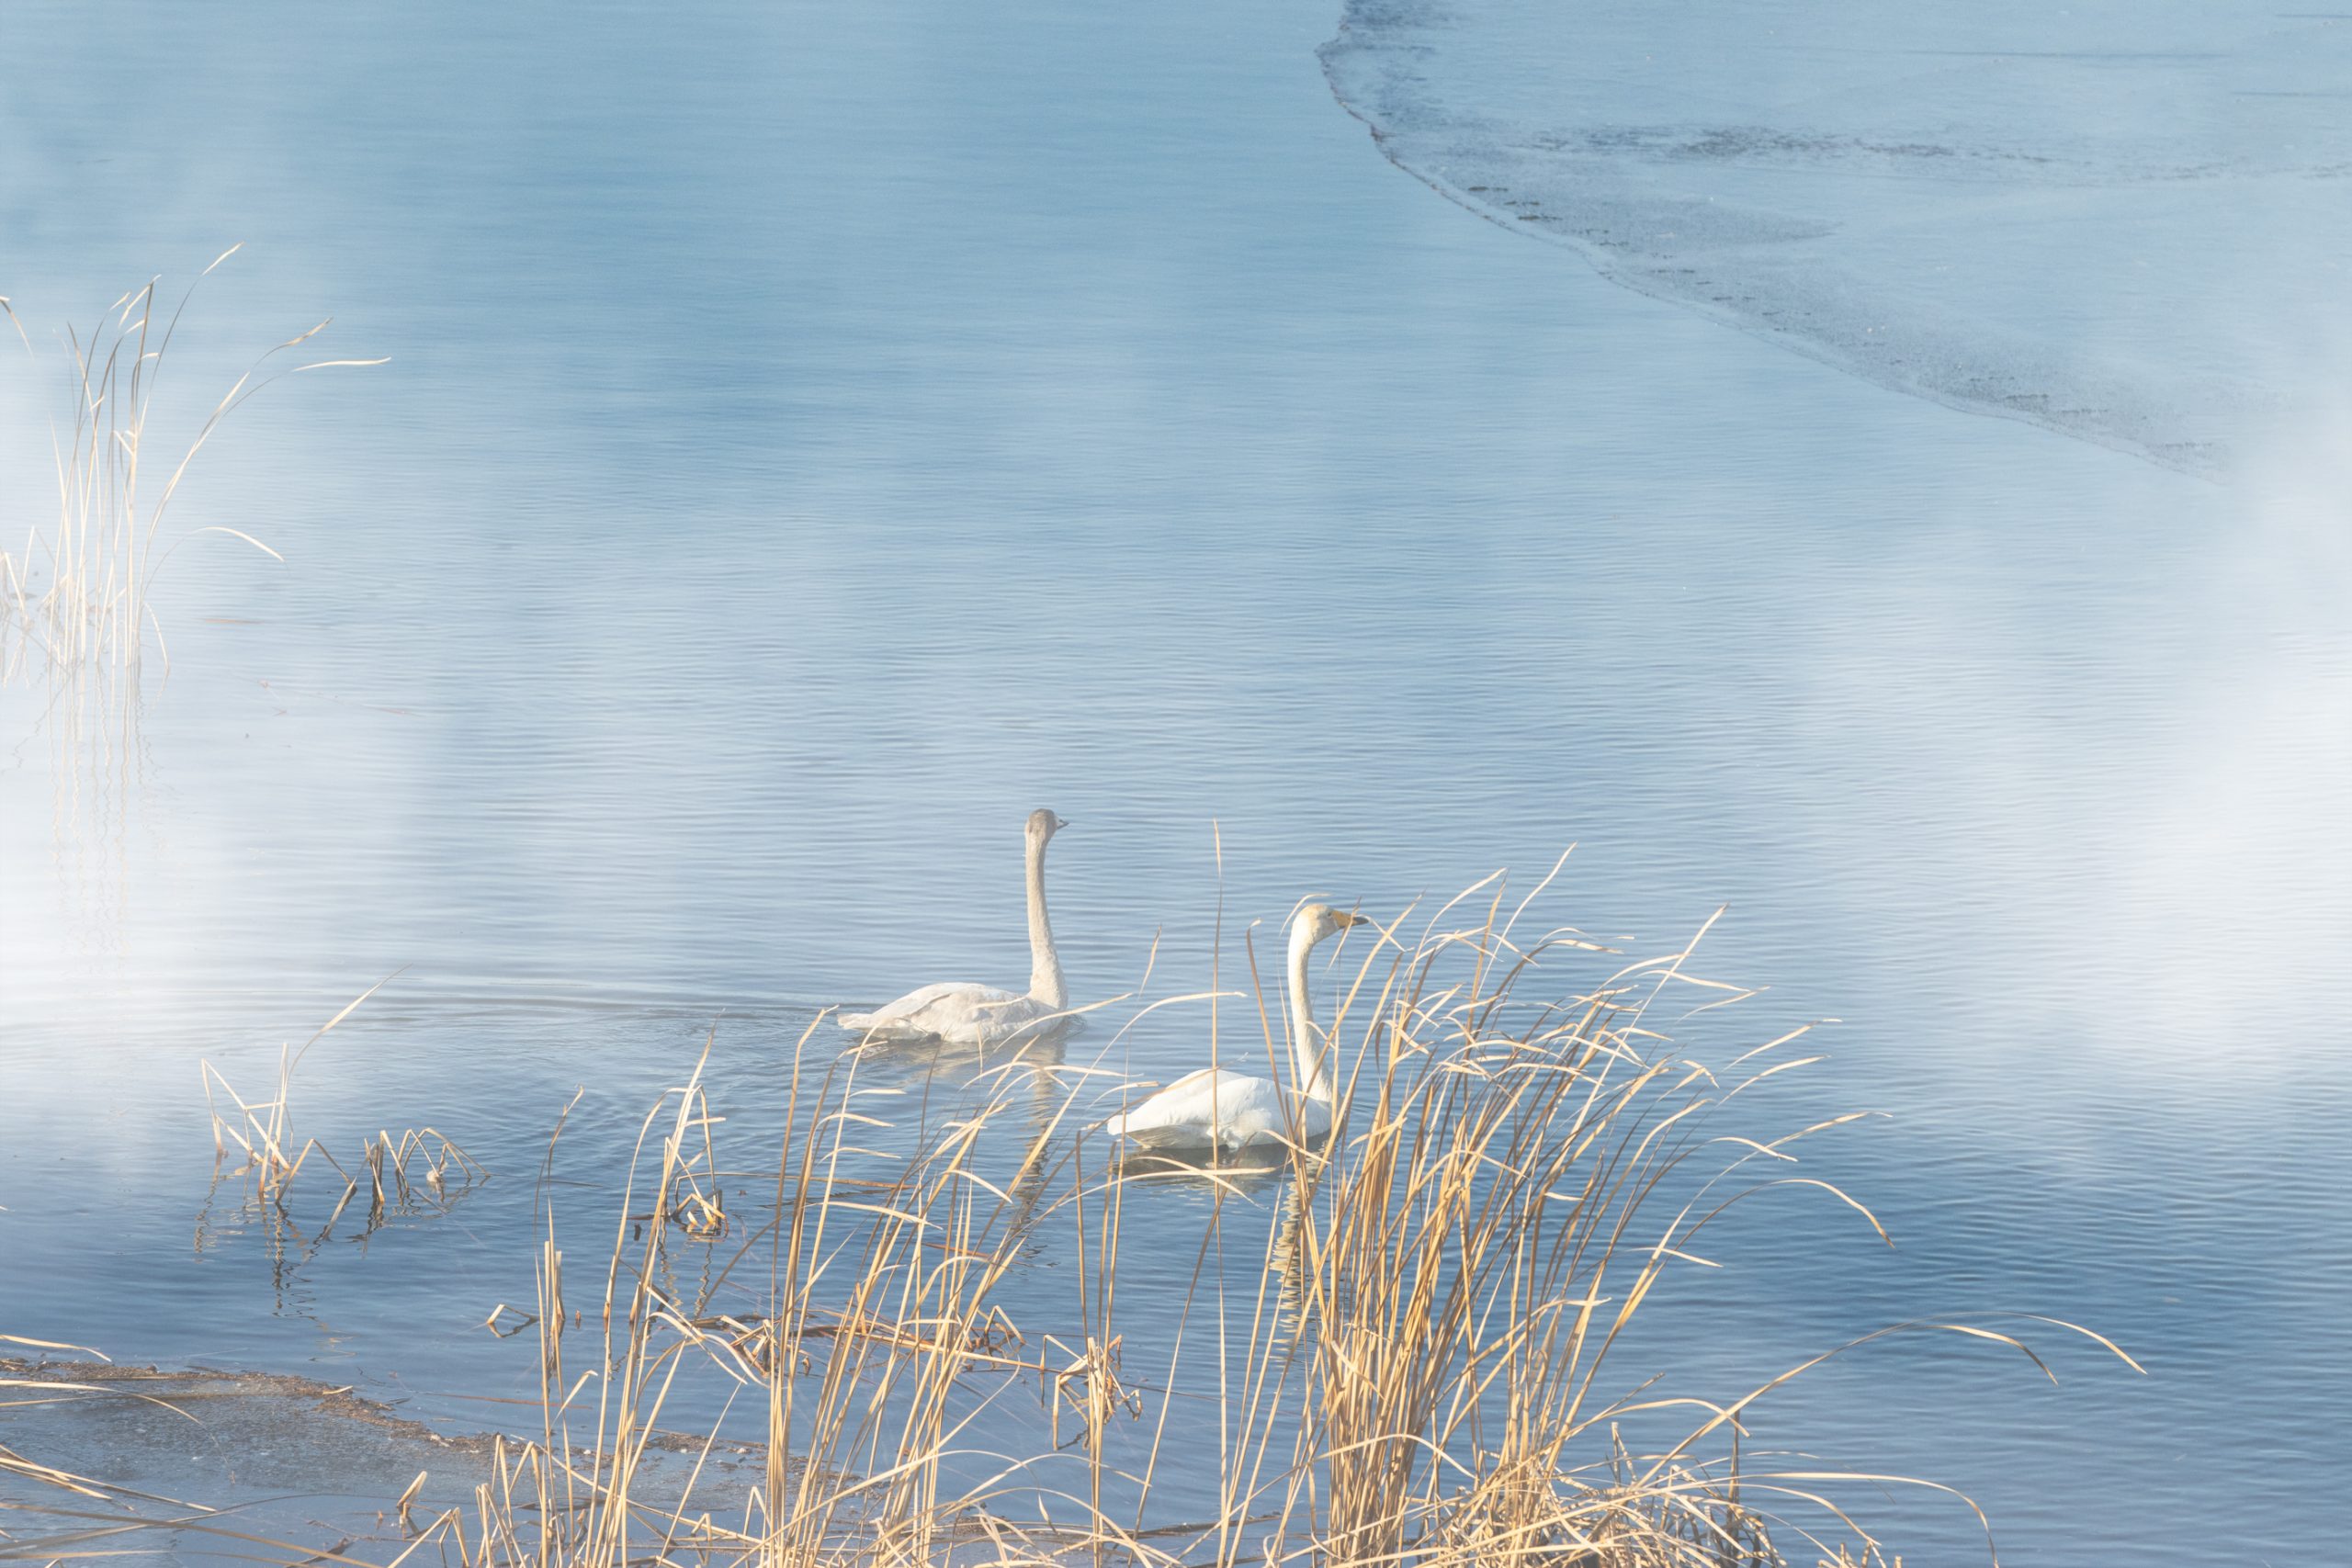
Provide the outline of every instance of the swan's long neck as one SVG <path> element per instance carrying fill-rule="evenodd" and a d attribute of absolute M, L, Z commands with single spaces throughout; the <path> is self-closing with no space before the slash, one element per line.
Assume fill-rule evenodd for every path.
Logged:
<path fill-rule="evenodd" d="M 1288 979 L 1290 1006 L 1293 1021 L 1292 1039 L 1296 1081 L 1306 1097 L 1329 1103 L 1334 1096 L 1327 1069 L 1325 1040 L 1314 1018 L 1308 979 L 1309 958 L 1317 938 L 1307 923 L 1302 919 L 1293 927 L 1288 952 Z"/>
<path fill-rule="evenodd" d="M 1068 1007 L 1067 986 L 1056 950 L 1047 914 L 1044 880 L 1045 840 L 1042 836 L 1031 839 L 1027 852 L 1027 909 L 1033 964 L 1030 996 L 1056 1010 Z"/>

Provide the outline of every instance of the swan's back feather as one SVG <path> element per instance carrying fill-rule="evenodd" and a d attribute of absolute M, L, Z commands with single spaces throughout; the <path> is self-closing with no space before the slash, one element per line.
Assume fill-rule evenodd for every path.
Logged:
<path fill-rule="evenodd" d="M 1312 1138 L 1329 1130 L 1329 1110 L 1314 1100 L 1289 1095 L 1270 1080 L 1216 1066 L 1189 1073 L 1104 1123 L 1104 1131 L 1150 1147 L 1197 1147 L 1212 1142 L 1229 1148 L 1255 1143 L 1288 1141 L 1295 1133 Z"/>
<path fill-rule="evenodd" d="M 1054 1010 L 1033 998 L 977 983 L 949 982 L 925 986 L 869 1013 L 841 1015 L 840 1023 L 880 1042 L 909 1043 L 936 1040 L 957 1043 L 995 1044 L 1032 1029 Z"/>
<path fill-rule="evenodd" d="M 840 1022 L 851 1028 L 877 1028 L 910 1020 L 945 998 L 967 997 L 975 1000 L 1009 1000 L 1015 994 L 972 982 L 944 982 L 924 986 L 866 1014 L 843 1014 Z"/>

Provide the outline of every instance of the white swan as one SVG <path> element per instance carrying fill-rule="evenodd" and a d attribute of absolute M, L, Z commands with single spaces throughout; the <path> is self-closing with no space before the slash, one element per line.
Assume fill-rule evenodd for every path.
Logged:
<path fill-rule="evenodd" d="M 939 1043 L 991 1046 L 1044 1032 L 1040 1023 L 1067 1011 L 1069 995 L 1048 921 L 1044 887 L 1044 864 L 1046 843 L 1057 830 L 1069 825 L 1049 810 L 1038 809 L 1026 821 L 1027 909 L 1033 964 L 1030 989 L 1026 996 L 967 981 L 928 985 L 869 1013 L 842 1015 L 839 1022 L 876 1042 L 893 1043 Z"/>
<path fill-rule="evenodd" d="M 1152 1149 L 1238 1148 L 1250 1145 L 1318 1138 L 1331 1127 L 1333 1092 L 1322 1032 L 1314 1021 L 1307 976 L 1309 954 L 1320 940 L 1369 919 L 1319 904 L 1309 904 L 1294 918 L 1289 939 L 1287 974 L 1295 1083 L 1293 1089 L 1220 1066 L 1195 1070 L 1102 1124 L 1105 1131 Z"/>

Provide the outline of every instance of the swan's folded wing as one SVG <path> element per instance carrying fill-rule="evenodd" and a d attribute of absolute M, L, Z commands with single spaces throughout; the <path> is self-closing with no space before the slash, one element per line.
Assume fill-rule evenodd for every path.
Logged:
<path fill-rule="evenodd" d="M 1141 1138 L 1156 1130 L 1184 1128 L 1206 1134 L 1216 1129 L 1261 1125 L 1269 1114 L 1279 1117 L 1280 1093 L 1272 1082 L 1221 1067 L 1196 1069 L 1169 1085 L 1122 1114 L 1109 1119 L 1103 1125 L 1113 1134 Z"/>
<path fill-rule="evenodd" d="M 999 1008 L 1019 998 L 1017 994 L 971 982 L 946 982 L 923 987 L 869 1013 L 842 1015 L 840 1021 L 844 1027 L 884 1035 L 928 1035 L 941 1033 L 970 1020 L 980 1008 Z"/>

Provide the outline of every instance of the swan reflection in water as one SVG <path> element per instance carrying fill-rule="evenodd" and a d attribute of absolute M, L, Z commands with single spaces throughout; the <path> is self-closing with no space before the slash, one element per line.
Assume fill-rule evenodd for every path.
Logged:
<path fill-rule="evenodd" d="M 1202 1211 L 1210 1227 L 1229 1227 L 1244 1213 L 1262 1217 L 1271 1206 L 1280 1207 L 1265 1244 L 1265 1270 L 1277 1277 L 1272 1320 L 1280 1326 L 1283 1344 L 1295 1343 L 1306 1324 L 1308 1248 L 1304 1245 L 1303 1175 L 1310 1188 L 1324 1161 L 1319 1148 L 1293 1149 L 1272 1142 L 1261 1142 L 1232 1152 L 1209 1147 L 1188 1151 L 1129 1149 L 1117 1156 L 1112 1176 L 1115 1182 L 1141 1187 L 1178 1182 L 1207 1200 Z"/>

